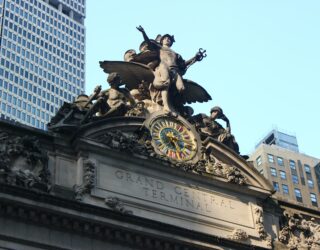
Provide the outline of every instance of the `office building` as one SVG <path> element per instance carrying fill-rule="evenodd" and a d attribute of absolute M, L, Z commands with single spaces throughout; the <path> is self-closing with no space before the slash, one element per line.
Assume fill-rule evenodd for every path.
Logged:
<path fill-rule="evenodd" d="M 297 152 L 298 147 L 296 137 L 291 135 L 287 135 L 278 131 L 273 130 L 266 138 L 275 138 L 271 140 L 262 140 L 262 143 L 258 144 L 255 150 L 250 157 L 249 161 L 252 161 L 256 169 L 270 181 L 276 191 L 275 195 L 277 199 L 290 202 L 300 206 L 302 206 L 314 209 L 319 209 L 320 205 L 319 187 L 317 183 L 315 168 L 316 164 L 318 164 L 320 160 L 316 158 Z M 282 140 L 281 144 L 278 144 L 279 138 L 277 135 L 281 135 Z M 290 138 L 289 142 L 285 141 L 284 138 Z M 287 145 L 291 145 L 288 148 Z M 292 147 L 295 143 L 296 145 Z"/>
<path fill-rule="evenodd" d="M 314 167 L 316 178 L 316 182 L 318 186 L 319 191 L 320 189 L 320 162 Z"/>
<path fill-rule="evenodd" d="M 256 147 L 257 147 L 261 144 L 274 145 L 280 146 L 280 147 L 288 149 L 292 151 L 299 152 L 299 149 L 297 139 L 294 135 L 289 135 L 285 133 L 279 131 L 275 129 L 274 129 L 269 133 L 258 143 Z"/>
<path fill-rule="evenodd" d="M 78 95 L 84 92 L 85 86 L 85 29 L 84 25 L 85 9 L 85 0 L 0 0 L 0 109 L 1 118 L 8 119 L 46 130 L 46 125 L 64 101 L 70 102 Z"/>

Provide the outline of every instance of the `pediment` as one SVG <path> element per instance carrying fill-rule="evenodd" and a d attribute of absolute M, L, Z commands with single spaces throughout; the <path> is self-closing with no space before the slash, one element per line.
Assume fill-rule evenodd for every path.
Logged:
<path fill-rule="evenodd" d="M 253 188 L 257 188 L 271 194 L 273 192 L 273 188 L 269 181 L 262 175 L 249 163 L 245 159 L 223 144 L 219 142 L 212 138 L 208 137 L 203 143 L 209 154 L 214 156 L 217 160 L 230 167 L 234 167 L 245 177 L 247 185 Z"/>
<path fill-rule="evenodd" d="M 223 185 L 240 185 L 242 189 L 248 189 L 263 193 L 267 196 L 271 195 L 273 191 L 271 184 L 252 166 L 243 158 L 231 149 L 223 144 L 208 136 L 205 140 L 200 140 L 198 150 L 193 160 L 187 161 L 175 161 L 161 154 L 153 147 L 152 143 L 149 143 L 151 139 L 145 134 L 149 132 L 145 127 L 144 119 L 137 117 L 115 117 L 91 123 L 81 127 L 74 137 L 74 146 L 78 143 L 83 143 L 93 141 L 103 147 L 107 147 L 110 151 L 118 152 L 136 157 L 140 156 L 151 161 L 163 162 L 166 166 L 169 164 L 173 167 L 189 173 L 203 176 L 203 178 L 207 178 L 226 183 Z M 197 134 L 197 138 L 201 137 Z"/>

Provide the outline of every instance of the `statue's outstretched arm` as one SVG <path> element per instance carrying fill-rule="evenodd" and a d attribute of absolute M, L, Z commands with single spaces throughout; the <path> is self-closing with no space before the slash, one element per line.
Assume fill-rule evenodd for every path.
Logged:
<path fill-rule="evenodd" d="M 231 126 L 228 118 L 223 114 L 221 114 L 223 115 L 219 118 L 226 122 L 226 130 L 229 132 L 227 133 L 231 133 Z"/>
<path fill-rule="evenodd" d="M 150 39 L 149 38 L 145 32 L 144 28 L 140 25 L 141 26 L 136 27 L 138 31 L 139 30 L 142 34 L 144 39 L 147 43 L 150 43 Z"/>
<path fill-rule="evenodd" d="M 198 61 L 201 61 L 204 57 L 208 56 L 206 54 L 206 50 L 203 50 L 201 47 L 198 52 L 197 52 L 195 56 L 185 62 L 186 68 L 188 68 L 193 64 Z"/>

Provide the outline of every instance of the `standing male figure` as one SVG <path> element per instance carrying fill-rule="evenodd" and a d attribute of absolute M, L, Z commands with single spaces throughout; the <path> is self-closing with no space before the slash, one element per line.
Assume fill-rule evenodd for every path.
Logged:
<path fill-rule="evenodd" d="M 200 51 L 194 57 L 187 61 L 184 61 L 180 55 L 171 49 L 173 42 L 175 42 L 174 37 L 168 34 L 166 34 L 161 37 L 159 47 L 159 57 L 160 61 L 159 66 L 155 69 L 154 73 L 155 77 L 153 82 L 150 88 L 150 94 L 153 101 L 163 106 L 165 110 L 174 111 L 169 102 L 169 94 L 168 92 L 172 84 L 175 84 L 176 88 L 178 92 L 182 92 L 185 88 L 182 77 L 182 75 L 186 72 L 187 68 L 197 61 L 201 61 L 205 55 Z M 150 40 L 141 26 L 137 27 L 137 28 L 143 35 L 145 42 L 151 45 Z"/>

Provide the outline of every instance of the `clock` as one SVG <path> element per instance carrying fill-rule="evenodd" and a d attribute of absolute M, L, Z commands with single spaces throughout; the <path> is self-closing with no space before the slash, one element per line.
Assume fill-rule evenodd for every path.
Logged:
<path fill-rule="evenodd" d="M 152 143 L 156 151 L 162 155 L 164 155 L 173 160 L 178 161 L 188 161 L 192 159 L 195 155 L 197 151 L 197 141 L 194 134 L 188 126 L 181 121 L 173 117 L 159 117 L 150 124 L 150 130 L 152 139 Z"/>

